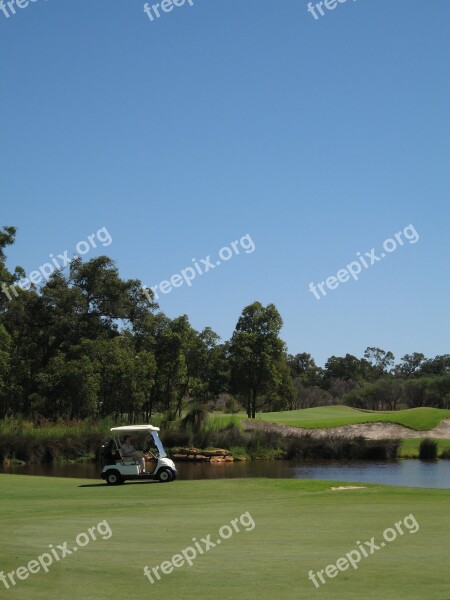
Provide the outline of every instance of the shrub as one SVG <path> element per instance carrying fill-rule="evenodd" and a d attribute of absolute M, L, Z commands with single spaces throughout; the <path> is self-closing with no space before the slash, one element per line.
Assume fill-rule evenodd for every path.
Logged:
<path fill-rule="evenodd" d="M 399 449 L 401 444 L 400 440 L 394 440 L 387 439 L 383 440 L 365 440 L 366 444 L 361 447 L 361 454 L 357 457 L 363 460 L 379 460 L 383 461 L 388 460 L 394 460 L 397 458 Z"/>
<path fill-rule="evenodd" d="M 425 438 L 421 443 L 419 449 L 419 458 L 422 460 L 436 460 L 438 452 L 437 446 L 437 442 L 431 439 Z"/>
<path fill-rule="evenodd" d="M 206 406 L 194 405 L 182 420 L 181 422 L 183 429 L 191 429 L 194 431 L 200 431 L 206 422 L 208 418 L 208 410 Z"/>
<path fill-rule="evenodd" d="M 338 437 L 330 435 L 319 438 L 314 438 L 309 434 L 296 438 L 288 438 L 286 452 L 288 458 L 298 458 L 308 460 L 391 460 L 397 458 L 400 442 L 399 440 L 389 440 L 391 439 L 373 441 L 365 439 L 361 437 L 349 438 Z"/>
<path fill-rule="evenodd" d="M 249 454 L 248 454 L 246 449 L 242 447 L 232 447 L 229 449 L 232 455 L 235 460 L 244 460 L 250 458 Z"/>
<path fill-rule="evenodd" d="M 231 396 L 229 396 L 225 403 L 225 412 L 229 414 L 233 414 L 238 413 L 241 409 L 241 408 L 238 402 L 235 397 Z"/>

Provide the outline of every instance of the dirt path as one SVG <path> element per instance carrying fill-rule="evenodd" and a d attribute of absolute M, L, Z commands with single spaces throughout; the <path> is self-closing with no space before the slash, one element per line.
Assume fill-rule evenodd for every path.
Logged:
<path fill-rule="evenodd" d="M 367 439 L 402 438 L 425 438 L 429 437 L 450 439 L 450 419 L 445 419 L 439 425 L 432 430 L 428 431 L 420 431 L 411 429 L 397 424 L 389 423 L 378 423 L 356 424 L 332 428 L 320 429 L 309 429 L 271 423 L 260 421 L 251 421 L 247 420 L 243 421 L 243 425 L 244 429 L 249 431 L 257 429 L 268 431 L 276 432 L 283 436 L 295 437 L 299 437 L 306 434 L 310 434 L 314 437 L 321 437 L 325 435 L 334 435 L 344 437 L 352 437 L 361 436 Z"/>

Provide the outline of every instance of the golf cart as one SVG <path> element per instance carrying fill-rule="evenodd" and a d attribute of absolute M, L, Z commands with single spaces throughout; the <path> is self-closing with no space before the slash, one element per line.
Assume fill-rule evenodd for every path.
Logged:
<path fill-rule="evenodd" d="M 126 480 L 156 480 L 162 482 L 172 482 L 176 477 L 176 468 L 174 462 L 168 458 L 158 434 L 159 428 L 151 425 L 134 425 L 110 428 L 113 435 L 101 448 L 101 478 L 105 480 L 109 486 L 121 484 Z M 120 436 L 131 433 L 147 435 L 146 444 L 151 444 L 155 449 L 146 451 L 143 455 L 146 461 L 146 472 L 142 472 L 140 459 L 136 457 L 125 457 L 122 452 Z"/>

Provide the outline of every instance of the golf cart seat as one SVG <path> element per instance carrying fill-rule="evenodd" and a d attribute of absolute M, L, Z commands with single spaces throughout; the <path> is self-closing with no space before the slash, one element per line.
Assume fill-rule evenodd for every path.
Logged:
<path fill-rule="evenodd" d="M 123 456 L 123 453 L 121 448 L 119 449 L 120 459 L 116 460 L 116 465 L 117 463 L 128 464 L 140 464 L 139 460 L 135 458 L 130 456 L 130 457 Z"/>

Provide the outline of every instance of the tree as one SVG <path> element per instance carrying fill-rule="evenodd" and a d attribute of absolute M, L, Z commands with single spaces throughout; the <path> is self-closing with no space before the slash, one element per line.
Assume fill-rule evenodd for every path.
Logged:
<path fill-rule="evenodd" d="M 450 374 L 450 354 L 446 354 L 444 355 L 437 356 L 433 359 L 426 360 L 421 366 L 420 372 L 425 374 L 434 375 L 441 375 Z"/>
<path fill-rule="evenodd" d="M 141 320 L 147 311 L 155 308 L 156 306 L 145 293 L 139 281 L 135 280 L 122 280 L 119 276 L 117 267 L 111 259 L 105 256 L 99 256 L 85 263 L 79 258 L 73 260 L 70 266 L 69 283 L 81 292 L 81 320 L 84 326 L 84 334 L 88 337 L 105 332 L 117 332 L 121 322 L 131 327 L 134 322 Z"/>
<path fill-rule="evenodd" d="M 395 357 L 392 352 L 383 350 L 375 347 L 367 347 L 364 354 L 364 358 L 370 363 L 374 372 L 375 377 L 379 377 L 386 373 L 390 371 L 394 364 Z"/>
<path fill-rule="evenodd" d="M 402 375 L 411 376 L 419 371 L 426 361 L 424 354 L 415 352 L 414 353 L 406 355 L 402 357 L 402 363 L 398 367 L 398 372 Z"/>
<path fill-rule="evenodd" d="M 435 376 L 414 378 L 403 381 L 402 388 L 402 397 L 409 408 L 426 406 L 438 408 L 448 408 L 450 405 L 450 375 Z"/>
<path fill-rule="evenodd" d="M 288 363 L 290 367 L 292 376 L 294 379 L 298 379 L 301 384 L 306 387 L 321 386 L 323 382 L 323 369 L 317 367 L 313 358 L 309 353 L 304 352 L 294 355 L 288 355 Z"/>
<path fill-rule="evenodd" d="M 291 410 L 295 408 L 295 403 L 297 392 L 285 354 L 283 353 L 280 359 L 279 363 L 276 367 L 277 371 L 277 376 L 276 381 L 267 393 L 261 396 L 261 403 L 264 409 L 271 411 Z"/>
<path fill-rule="evenodd" d="M 367 347 L 363 360 L 347 353 L 344 357 L 331 356 L 323 369 L 317 367 L 310 353 L 287 355 L 280 335 L 282 320 L 275 306 L 254 302 L 242 311 L 231 340 L 221 343 L 217 334 L 208 327 L 199 332 L 192 327 L 186 315 L 171 319 L 158 310 L 152 292 L 144 289 L 138 279 L 122 280 L 114 261 L 103 255 L 84 263 L 80 259 L 72 260 L 67 270 L 55 271 L 41 287 L 12 286 L 25 272 L 18 266 L 12 273 L 6 266 L 6 248 L 15 242 L 16 228 L 4 227 L 0 232 L 0 285 L 6 286 L 0 296 L 0 418 L 16 414 L 35 419 L 125 417 L 130 421 L 149 419 L 156 410 L 179 416 L 187 406 L 194 406 L 196 411 L 204 411 L 213 400 L 223 394 L 236 393 L 247 406 L 248 417 L 254 418 L 258 409 L 278 410 L 340 402 L 344 396 L 351 405 L 375 409 L 396 409 L 401 398 L 408 406 L 450 406 L 450 354 L 428 359 L 421 353 L 406 354 L 392 372 L 393 354 L 375 347 Z"/>
<path fill-rule="evenodd" d="M 265 307 L 259 302 L 255 302 L 249 306 L 245 307 L 238 321 L 230 343 L 230 357 L 233 383 L 236 390 L 247 399 L 247 414 L 249 418 L 255 418 L 260 395 L 271 391 L 281 383 L 280 360 L 285 349 L 284 344 L 279 335 L 283 323 L 280 314 L 274 305 L 270 304 Z"/>
<path fill-rule="evenodd" d="M 7 413 L 9 392 L 11 368 L 11 338 L 4 326 L 0 323 L 0 418 L 4 418 Z"/>
<path fill-rule="evenodd" d="M 294 409 L 299 409 L 312 408 L 332 404 L 332 397 L 330 393 L 318 387 L 319 386 L 306 387 L 302 384 L 299 378 L 295 378 L 294 383 L 296 390 L 296 396 L 295 403 L 289 408 Z"/>
<path fill-rule="evenodd" d="M 330 386 L 332 379 L 342 379 L 346 381 L 352 380 L 357 381 L 361 381 L 367 378 L 371 370 L 371 365 L 367 360 L 358 358 L 347 353 L 344 357 L 331 356 L 325 364 L 325 379 Z"/>
<path fill-rule="evenodd" d="M 100 386 L 100 375 L 94 364 L 87 355 L 82 355 L 77 358 L 68 358 L 63 352 L 58 352 L 49 362 L 45 370 L 40 371 L 36 378 L 36 384 L 33 389 L 38 390 L 29 395 L 29 411 L 33 414 L 38 414 L 47 418 L 59 418 L 70 419 L 94 417 L 98 415 L 98 398 Z"/>
<path fill-rule="evenodd" d="M 22 267 L 16 266 L 14 273 L 11 273 L 6 266 L 6 261 L 7 257 L 5 253 L 5 248 L 14 244 L 17 228 L 10 226 L 4 226 L 0 231 L 0 314 L 6 310 L 11 299 L 18 296 L 22 291 L 19 286 L 13 285 L 25 274 Z"/>

